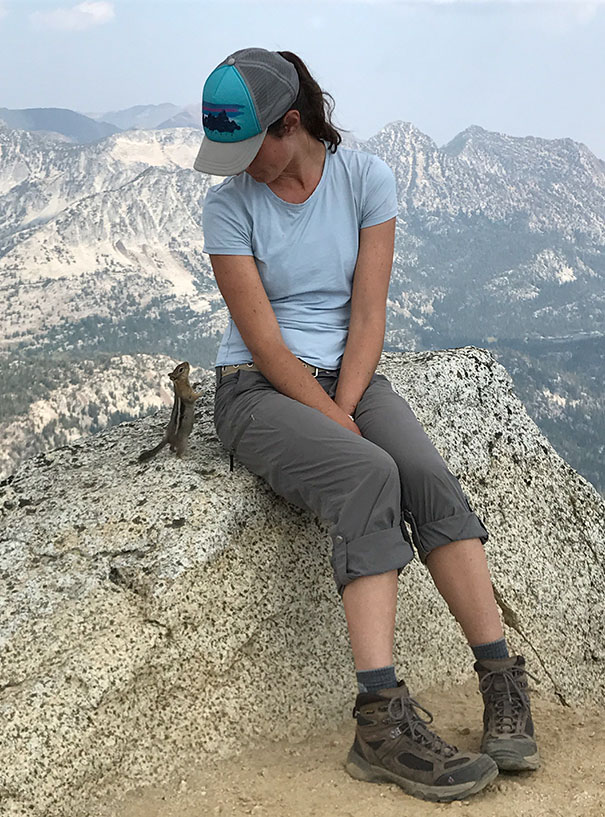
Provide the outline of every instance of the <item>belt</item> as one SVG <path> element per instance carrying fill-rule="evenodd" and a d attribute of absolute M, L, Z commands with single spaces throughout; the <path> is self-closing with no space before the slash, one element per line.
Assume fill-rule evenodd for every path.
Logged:
<path fill-rule="evenodd" d="M 243 363 L 215 367 L 219 370 L 220 377 L 227 374 L 232 373 L 240 369 L 246 369 L 252 371 L 261 371 L 254 363 Z M 323 369 L 312 365 L 298 358 L 305 368 L 309 369 L 312 376 L 316 377 L 320 374 L 336 375 L 340 369 L 331 370 Z"/>

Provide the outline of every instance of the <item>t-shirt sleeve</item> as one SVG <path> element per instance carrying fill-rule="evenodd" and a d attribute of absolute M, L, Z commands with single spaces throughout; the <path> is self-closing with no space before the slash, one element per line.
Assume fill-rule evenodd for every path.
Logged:
<path fill-rule="evenodd" d="M 373 155 L 367 166 L 363 189 L 360 228 L 376 225 L 392 218 L 398 214 L 398 208 L 396 181 L 394 175 L 390 167 L 379 157 Z"/>
<path fill-rule="evenodd" d="M 202 227 L 204 239 L 203 252 L 209 254 L 253 255 L 251 243 L 252 230 L 250 216 L 239 204 L 235 197 L 209 189 L 204 200 L 202 216 Z"/>

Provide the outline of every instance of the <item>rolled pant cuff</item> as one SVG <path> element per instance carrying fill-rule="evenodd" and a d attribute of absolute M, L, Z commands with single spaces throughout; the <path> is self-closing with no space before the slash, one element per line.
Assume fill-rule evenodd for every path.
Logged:
<path fill-rule="evenodd" d="M 404 567 L 414 558 L 414 552 L 410 544 L 404 537 L 400 525 L 392 528 L 373 532 L 353 540 L 346 541 L 344 537 L 338 535 L 334 539 L 333 555 L 331 560 L 339 595 L 342 596 L 345 586 L 355 579 L 363 576 L 379 574 L 397 569 L 399 575 Z"/>
<path fill-rule="evenodd" d="M 488 540 L 489 534 L 479 517 L 473 512 L 465 512 L 426 523 L 418 528 L 418 535 L 417 542 L 420 560 L 424 563 L 429 553 L 437 547 L 455 541 L 473 538 L 479 538 L 483 544 Z"/>

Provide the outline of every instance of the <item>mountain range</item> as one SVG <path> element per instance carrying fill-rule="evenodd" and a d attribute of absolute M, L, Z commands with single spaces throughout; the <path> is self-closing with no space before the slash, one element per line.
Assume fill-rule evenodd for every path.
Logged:
<path fill-rule="evenodd" d="M 0 121 L 9 127 L 45 133 L 56 136 L 63 136 L 65 141 L 77 143 L 89 143 L 115 133 L 121 129 L 105 121 L 96 121 L 86 116 L 68 109 L 50 108 L 13 110 L 5 108 L 0 108 Z"/>
<path fill-rule="evenodd" d="M 69 109 L 51 108 L 11 109 L 0 108 L 0 120 L 9 127 L 44 133 L 61 137 L 72 143 L 87 144 L 124 130 L 141 129 L 161 129 L 178 127 L 201 128 L 201 107 L 200 103 L 183 106 L 178 106 L 171 103 L 164 103 L 156 105 L 141 105 L 122 110 L 103 113 L 81 113 Z"/>
<path fill-rule="evenodd" d="M 388 301 L 385 349 L 423 350 L 470 345 L 486 347 L 507 367 L 528 410 L 561 454 L 600 490 L 605 491 L 604 445 L 605 411 L 602 388 L 605 353 L 605 164 L 584 145 L 569 139 L 550 140 L 509 136 L 472 125 L 440 148 L 410 122 L 393 121 L 364 143 L 347 135 L 342 146 L 372 152 L 389 163 L 397 182 L 399 206 L 394 260 Z M 88 143 L 68 142 L 56 135 L 0 126 L 0 287 L 5 308 L 0 319 L 0 369 L 21 360 L 51 368 L 101 356 L 164 355 L 211 369 L 228 314 L 202 247 L 201 213 L 207 188 L 223 179 L 194 172 L 191 166 L 201 138 L 199 127 L 160 127 L 122 130 Z M 154 112 L 143 108 L 113 114 L 112 128 L 183 113 L 161 106 Z M 27 413 L 33 394 L 24 383 L 14 415 L 0 416 L 0 422 L 11 423 Z"/>

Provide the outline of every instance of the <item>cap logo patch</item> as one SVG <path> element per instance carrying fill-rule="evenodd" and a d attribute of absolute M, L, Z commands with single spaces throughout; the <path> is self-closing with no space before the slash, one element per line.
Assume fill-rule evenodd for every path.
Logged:
<path fill-rule="evenodd" d="M 204 102 L 202 106 L 202 113 L 203 125 L 206 130 L 216 131 L 223 133 L 232 133 L 237 130 L 241 130 L 241 126 L 235 121 L 235 117 L 241 116 L 245 113 L 243 105 L 232 104 L 224 105 L 206 103 Z"/>

